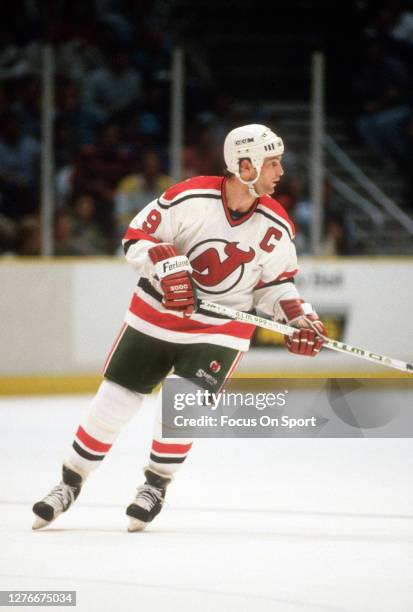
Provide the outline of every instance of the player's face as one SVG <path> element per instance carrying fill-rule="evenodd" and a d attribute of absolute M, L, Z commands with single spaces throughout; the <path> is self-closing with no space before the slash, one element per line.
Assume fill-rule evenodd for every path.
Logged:
<path fill-rule="evenodd" d="M 258 181 L 255 184 L 255 189 L 260 195 L 267 194 L 272 194 L 276 188 L 279 181 L 284 173 L 281 161 L 281 156 L 266 158 L 263 163 Z"/>

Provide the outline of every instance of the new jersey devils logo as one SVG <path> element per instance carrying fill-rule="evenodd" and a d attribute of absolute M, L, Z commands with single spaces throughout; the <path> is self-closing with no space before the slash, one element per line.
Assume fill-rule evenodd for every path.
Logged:
<path fill-rule="evenodd" d="M 231 242 L 220 239 L 211 239 L 200 242 L 191 249 L 188 254 L 193 270 L 192 276 L 201 289 L 207 293 L 216 294 L 223 293 L 231 289 L 239 282 L 243 275 L 245 264 L 251 262 L 255 256 L 255 250 L 251 247 L 246 251 L 239 247 L 239 242 Z"/>
<path fill-rule="evenodd" d="M 221 369 L 221 363 L 215 360 L 213 360 L 209 365 L 209 369 L 214 373 L 218 373 Z"/>

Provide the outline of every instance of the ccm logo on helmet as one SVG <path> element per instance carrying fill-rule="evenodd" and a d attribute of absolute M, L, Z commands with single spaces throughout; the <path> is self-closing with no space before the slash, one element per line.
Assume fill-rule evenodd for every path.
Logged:
<path fill-rule="evenodd" d="M 246 138 L 235 141 L 235 145 L 239 145 L 249 143 L 254 142 L 254 138 L 249 137 L 251 138 Z"/>

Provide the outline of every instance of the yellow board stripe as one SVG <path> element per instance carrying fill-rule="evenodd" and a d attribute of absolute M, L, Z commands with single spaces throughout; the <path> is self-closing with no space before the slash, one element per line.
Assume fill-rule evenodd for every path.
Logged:
<path fill-rule="evenodd" d="M 0 377 L 0 396 L 67 394 L 94 394 L 103 378 L 99 375 L 93 374 L 89 375 L 75 375 L 44 376 Z M 236 374 L 234 378 L 249 379 L 280 379 L 292 380 L 337 378 L 346 379 L 389 379 L 394 380 L 413 379 L 411 374 L 389 370 L 382 371 L 329 371 L 307 372 L 280 371 L 268 372 L 244 372 Z"/>
<path fill-rule="evenodd" d="M 94 393 L 102 380 L 102 377 L 98 375 L 64 375 L 60 376 L 34 376 L 8 377 L 0 378 L 0 395 L 8 396 L 15 395 L 37 395 L 60 394 L 81 394 Z"/>

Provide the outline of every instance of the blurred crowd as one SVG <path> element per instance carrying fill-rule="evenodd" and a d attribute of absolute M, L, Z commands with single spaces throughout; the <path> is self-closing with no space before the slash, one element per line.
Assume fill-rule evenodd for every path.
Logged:
<path fill-rule="evenodd" d="M 55 255 L 98 255 L 115 253 L 124 230 L 131 218 L 144 206 L 173 183 L 169 173 L 169 81 L 170 49 L 163 49 L 163 40 L 152 41 L 150 30 L 146 38 L 155 45 L 135 49 L 118 42 L 106 43 L 103 49 L 76 39 L 56 46 L 56 66 L 54 131 Z M 34 255 L 40 254 L 40 190 L 41 116 L 40 43 L 31 43 L 24 47 L 6 47 L 0 55 L 0 252 Z M 183 158 L 183 178 L 199 174 L 219 174 L 223 171 L 218 129 L 211 119 L 203 119 L 202 115 L 191 118 Z M 164 65 L 159 65 L 159 58 L 165 50 Z"/>
<path fill-rule="evenodd" d="M 45 37 L 53 43 L 55 62 L 54 158 L 55 198 L 54 237 L 56 255 L 99 255 L 115 253 L 124 226 L 136 210 L 169 185 L 167 144 L 168 138 L 168 68 L 170 61 L 170 43 L 150 19 L 131 22 L 109 2 L 79 4 L 57 3 L 60 17 L 48 19 L 48 32 L 41 31 L 44 20 L 37 10 L 31 16 L 24 2 L 25 19 L 12 30 L 1 31 L 0 72 L 0 252 L 34 256 L 40 253 L 41 235 L 39 211 L 40 201 L 41 114 L 41 69 L 43 41 Z"/>
<path fill-rule="evenodd" d="M 128 18 L 116 9 L 117 3 L 98 1 L 92 3 L 61 3 L 59 20 L 46 33 L 55 50 L 54 181 L 55 200 L 54 237 L 56 255 L 110 255 L 119 252 L 120 239 L 131 218 L 172 183 L 168 146 L 169 136 L 170 63 L 173 43 L 159 23 L 156 12 L 150 11 L 142 18 L 141 3 L 131 3 Z M 26 15 L 26 29 L 20 23 L 0 31 L 0 254 L 37 255 L 41 252 L 40 203 L 41 112 L 41 53 L 44 36 L 34 15 Z M 364 49 L 354 80 L 357 108 L 355 124 L 358 133 L 383 166 L 390 163 L 410 174 L 413 136 L 412 93 L 413 13 L 394 10 L 377 12 L 364 33 Z M 204 83 L 201 70 L 191 72 L 186 85 L 186 137 L 183 155 L 183 179 L 198 174 L 223 174 L 222 141 L 227 131 L 241 122 L 267 122 L 276 128 L 276 118 L 236 112 L 231 96 Z M 297 244 L 299 252 L 308 254 L 311 212 L 305 177 L 298 171 L 294 154 L 285 157 L 287 172 L 277 196 L 296 222 L 298 229 Z M 327 208 L 322 252 L 329 255 L 357 253 L 357 245 L 351 242 L 351 227 L 345 214 L 334 206 L 330 185 L 325 185 Z M 84 15 L 93 6 L 93 14 Z"/>
<path fill-rule="evenodd" d="M 403 4 L 397 2 L 377 9 L 364 31 L 364 50 L 354 84 L 354 91 L 359 109 L 359 113 L 356 124 L 359 134 L 374 155 L 378 163 L 383 168 L 400 168 L 410 179 L 413 168 L 412 158 L 413 154 L 413 10 L 404 9 Z"/>

